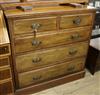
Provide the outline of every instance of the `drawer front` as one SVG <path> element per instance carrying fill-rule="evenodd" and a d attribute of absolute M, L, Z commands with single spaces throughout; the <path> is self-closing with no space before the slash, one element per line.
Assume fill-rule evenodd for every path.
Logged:
<path fill-rule="evenodd" d="M 9 57 L 2 57 L 4 58 L 0 58 L 0 67 L 1 67 L 9 65 Z"/>
<path fill-rule="evenodd" d="M 0 69 L 0 81 L 6 79 L 11 78 L 11 72 L 10 68 L 6 68 L 8 69 Z"/>
<path fill-rule="evenodd" d="M 0 3 L 7 3 L 16 2 L 20 2 L 20 0 L 0 0 Z"/>
<path fill-rule="evenodd" d="M 11 53 L 10 52 L 10 46 L 8 45 L 6 46 L 0 46 L 0 55 L 3 55 Z"/>
<path fill-rule="evenodd" d="M 26 85 L 34 84 L 45 81 L 51 79 L 61 76 L 65 76 L 64 75 L 73 73 L 78 71 L 83 70 L 84 66 L 85 59 L 83 58 L 78 58 L 80 59 L 76 59 L 72 61 L 66 62 L 60 64 L 45 68 L 37 70 L 31 71 L 30 72 L 22 73 L 18 74 L 19 80 L 19 85 L 20 89 L 22 87 L 28 86 Z"/>
<path fill-rule="evenodd" d="M 60 26 L 61 29 L 72 28 L 83 26 L 91 25 L 92 23 L 92 19 L 93 21 L 92 15 L 88 14 L 84 14 L 82 15 L 77 15 L 67 16 L 63 16 L 61 17 Z"/>
<path fill-rule="evenodd" d="M 10 93 L 14 92 L 13 91 L 12 88 L 13 90 L 12 86 L 12 82 L 10 81 L 5 83 L 0 84 L 0 95 L 14 95 Z"/>
<path fill-rule="evenodd" d="M 84 28 L 86 29 L 83 28 L 79 28 L 75 30 L 76 29 L 72 30 L 64 30 L 60 32 L 50 33 L 52 34 L 37 35 L 37 37 L 35 38 L 32 36 L 25 37 L 23 38 L 19 38 L 18 40 L 18 37 L 15 41 L 15 52 L 18 53 L 29 51 L 34 50 L 41 49 L 54 46 L 66 44 L 79 41 L 88 39 L 89 36 L 91 31 L 90 29 L 92 28 L 89 27 Z"/>
<path fill-rule="evenodd" d="M 76 44 L 75 42 L 75 44 L 67 45 L 59 47 L 54 47 L 56 48 L 46 50 L 40 51 L 35 52 L 26 54 L 25 55 L 21 55 L 16 57 L 16 63 L 17 71 L 19 72 L 28 71 L 32 69 L 35 69 L 40 68 L 47 65 L 53 65 L 58 63 L 59 62 L 65 61 L 70 59 L 74 59 L 73 58 L 81 56 L 86 55 L 88 46 L 88 43 L 86 42 L 83 42 L 79 43 Z"/>
<path fill-rule="evenodd" d="M 20 34 L 27 33 L 25 34 L 29 33 L 33 33 L 35 29 L 36 30 L 38 31 L 36 32 L 42 32 L 51 30 L 50 31 L 57 29 L 56 28 L 56 18 L 54 17 L 48 17 L 46 18 L 42 18 L 32 19 L 28 19 L 18 20 L 14 21 L 14 34 L 17 35 L 15 34 Z"/>

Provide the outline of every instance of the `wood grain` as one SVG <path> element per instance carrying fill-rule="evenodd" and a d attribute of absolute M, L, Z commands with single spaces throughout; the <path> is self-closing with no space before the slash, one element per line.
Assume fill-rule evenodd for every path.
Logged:
<path fill-rule="evenodd" d="M 19 76 L 19 85 L 20 89 L 22 87 L 24 87 L 31 84 L 35 84 L 39 82 L 41 82 L 55 78 L 59 76 L 62 76 L 73 73 L 73 72 L 77 72 L 78 71 L 83 70 L 84 66 L 85 58 L 81 58 L 74 60 L 70 62 L 65 62 L 61 64 L 52 66 L 50 67 L 44 68 L 39 70 L 31 71 L 23 73 L 21 73 L 17 76 Z"/>
<path fill-rule="evenodd" d="M 53 65 L 59 63 L 63 61 L 66 61 L 70 59 L 71 60 L 77 57 L 86 55 L 86 53 L 88 48 L 88 44 L 87 42 L 83 42 L 81 43 L 74 44 L 67 46 L 67 45 L 60 47 L 58 47 L 42 51 L 33 52 L 27 53 L 29 54 L 20 55 L 16 57 L 16 64 L 17 72 L 19 72 L 28 71 L 32 69 L 36 69 L 41 67 L 45 67 L 47 64 L 47 66 L 49 65 Z M 72 54 L 69 53 L 72 52 Z"/>
<path fill-rule="evenodd" d="M 61 29 L 67 28 L 71 28 L 83 26 L 91 25 L 92 23 L 92 19 L 93 21 L 92 16 L 91 14 L 81 14 L 77 15 L 63 16 L 61 17 L 60 26 Z M 80 20 L 79 23 L 80 24 L 78 24 L 74 22 L 76 20 Z M 87 19 L 88 19 L 88 20 L 87 21 Z"/>
<path fill-rule="evenodd" d="M 8 33 L 4 19 L 4 16 L 2 11 L 0 9 L 0 95 L 8 95 L 13 94 L 13 88 L 12 77 L 10 63 L 11 62 L 10 58 L 11 52 L 10 47 L 10 43 Z"/>
<path fill-rule="evenodd" d="M 4 57 L 0 58 L 0 68 L 7 66 L 10 64 L 9 56 Z"/>
<path fill-rule="evenodd" d="M 6 26 L 4 21 L 3 14 L 3 13 L 0 9 L 0 45 L 3 44 L 8 44 L 9 43 L 9 39 Z"/>
<path fill-rule="evenodd" d="M 83 2 L 87 3 L 90 1 L 88 0 L 56 0 L 58 1 L 54 0 L 54 2 L 65 3 L 85 3 Z M 40 1 L 40 2 L 43 1 L 41 2 L 45 1 L 49 1 L 47 0 L 22 0 L 20 1 L 24 2 L 33 1 L 31 2 Z M 50 3 L 50 1 L 53 2 L 53 0 L 49 0 Z"/>
<path fill-rule="evenodd" d="M 19 2 L 21 0 L 0 0 L 0 3 L 10 3 L 15 2 Z"/>
<path fill-rule="evenodd" d="M 19 9 L 16 9 L 16 5 L 17 6 L 22 4 L 21 3 L 11 4 L 5 4 L 1 5 L 4 11 L 5 16 L 7 19 L 9 27 L 9 31 L 11 40 L 12 53 L 14 70 L 15 85 L 16 89 L 16 94 L 21 94 L 25 93 L 25 94 L 29 93 L 33 91 L 34 92 L 38 91 L 60 84 L 74 80 L 80 78 L 84 76 L 84 70 L 82 70 L 77 73 L 73 72 L 73 74 L 70 74 L 63 77 L 58 75 L 60 77 L 56 77 L 56 74 L 54 79 L 52 79 L 51 78 L 44 76 L 47 77 L 43 80 L 37 81 L 36 85 L 35 86 L 35 82 L 30 86 L 32 82 L 30 76 L 32 76 L 32 73 L 36 74 L 38 75 L 40 72 L 41 76 L 45 71 L 49 72 L 49 67 L 52 66 L 52 67 L 57 66 L 64 68 L 65 67 L 61 65 L 65 62 L 71 63 L 71 59 L 73 61 L 82 56 L 86 57 L 87 53 L 88 46 L 94 17 L 95 9 L 88 7 L 79 8 L 75 8 L 70 6 L 62 6 L 57 3 L 57 4 L 52 5 L 53 3 L 51 5 L 47 4 L 47 2 L 43 3 L 47 6 L 40 5 L 39 7 L 38 5 L 40 2 L 38 4 L 31 2 L 32 3 L 26 2 L 28 3 L 23 3 L 22 5 L 33 6 L 35 7 L 30 11 L 25 12 Z M 41 45 L 43 44 L 44 47 L 36 48 L 32 48 L 31 46 L 34 36 L 34 32 L 33 35 L 30 28 L 32 26 L 26 23 L 28 21 L 30 22 L 31 20 L 36 21 L 35 23 L 39 22 L 40 24 L 45 25 L 44 27 L 39 30 L 39 34 L 37 30 L 35 39 L 42 40 L 45 44 L 41 43 Z M 88 35 L 83 37 L 81 38 L 83 39 L 73 40 L 65 41 L 65 34 L 69 37 L 76 33 L 77 31 L 80 35 L 83 31 L 82 35 Z M 81 18 L 81 22 L 80 24 L 78 19 L 79 26 L 74 25 L 74 21 L 79 15 Z M 20 76 L 18 75 L 22 75 L 21 80 L 22 78 L 21 82 L 24 82 L 23 80 L 28 81 L 28 82 L 23 83 L 22 85 L 19 81 Z M 52 26 L 51 24 L 55 25 L 54 24 L 55 21 L 55 23 L 56 29 L 52 29 L 52 27 L 48 27 L 48 26 Z M 51 23 L 51 19 L 50 21 L 49 18 L 53 18 L 53 23 Z M 85 24 L 84 21 L 88 18 L 89 18 L 89 23 L 87 20 Z M 33 77 L 33 79 L 37 79 L 41 77 Z M 58 70 L 54 73 L 60 74 L 58 71 L 60 70 Z M 29 81 L 26 79 L 27 76 L 29 76 Z M 47 26 L 48 29 L 46 31 L 46 24 L 48 24 Z M 62 25 L 63 27 L 61 28 L 61 23 L 65 23 L 63 24 Z M 50 77 L 53 74 L 53 73 L 50 73 Z M 15 28 L 17 29 L 15 35 Z M 69 68 L 69 70 L 73 69 L 74 68 Z M 44 81 L 45 80 L 50 80 L 48 81 L 42 82 Z M 45 22 L 44 19 L 48 19 Z M 25 22 L 25 26 L 24 25 L 24 20 Z M 86 27 L 91 27 L 89 28 L 91 29 L 87 28 Z M 70 23 L 69 27 L 68 23 Z M 31 44 L 27 44 L 27 43 L 31 43 Z M 18 88 L 22 86 L 22 88 Z M 59 34 L 60 36 L 56 35 Z M 37 82 L 41 82 L 42 83 L 39 83 Z M 69 20 L 69 22 L 66 21 Z M 25 32 L 24 29 L 24 27 L 25 28 Z M 75 67 L 77 67 L 76 64 Z M 71 28 L 74 27 L 73 29 Z M 22 41 L 23 43 L 20 42 Z M 56 43 L 53 42 L 55 41 Z M 16 48 L 17 45 L 17 50 Z M 34 72 L 38 71 L 35 73 Z M 25 46 L 26 43 L 26 47 Z"/>
<path fill-rule="evenodd" d="M 36 37 L 35 39 L 33 35 L 28 36 L 20 37 L 15 38 L 15 44 L 14 42 L 15 46 L 15 50 L 16 54 L 23 53 L 29 51 L 33 51 L 41 49 L 44 49 L 50 47 L 62 45 L 68 44 L 74 42 L 72 43 L 76 42 L 89 39 L 89 36 L 91 31 L 91 27 L 86 27 L 85 30 L 82 26 L 82 28 L 73 29 L 69 30 L 71 29 L 62 30 L 62 32 L 60 29 L 59 33 L 57 30 L 57 32 L 51 31 L 53 33 L 48 33 L 44 34 L 40 35 L 42 34 L 36 36 Z M 33 44 L 34 41 L 38 42 L 36 43 L 38 44 Z"/>
<path fill-rule="evenodd" d="M 38 32 L 42 32 L 56 30 L 56 21 L 55 17 L 46 17 L 48 18 L 45 17 L 43 18 L 38 18 L 34 19 L 32 18 L 28 19 L 16 20 L 14 22 L 14 27 L 13 25 L 14 29 L 14 33 L 15 35 L 25 33 L 29 34 L 27 33 L 32 33 L 34 36 L 33 32 L 34 34 L 34 29 L 32 28 L 32 24 L 39 24 L 40 26 L 37 30 L 37 34 Z"/>
<path fill-rule="evenodd" d="M 14 18 L 18 19 L 21 18 L 21 19 L 29 17 L 34 17 L 38 18 L 39 17 L 54 16 L 59 15 L 57 16 L 62 15 L 63 15 L 68 13 L 69 15 L 72 14 L 73 14 L 73 15 L 77 13 L 77 14 L 82 13 L 91 13 L 91 12 L 95 13 L 95 9 L 90 7 L 76 8 L 69 6 L 59 6 L 61 5 L 53 6 L 44 6 L 40 7 L 38 6 L 33 8 L 32 11 L 28 12 L 23 12 L 23 11 L 19 9 L 15 9 L 17 8 L 15 7 L 19 5 L 19 3 L 15 4 L 2 4 L 1 6 L 5 12 L 7 18 Z M 32 6 L 33 6 L 35 5 L 31 3 L 31 5 L 26 3 L 25 4 L 25 5 Z M 24 5 L 23 3 L 22 5 Z M 14 10 L 11 10 L 12 9 Z M 31 15 L 28 15 L 29 14 Z"/>
<path fill-rule="evenodd" d="M 9 94 L 10 95 L 11 94 L 12 95 L 13 90 L 11 89 L 13 89 L 12 86 L 12 81 L 7 81 L 9 82 L 1 83 L 0 86 L 0 95 L 7 95 L 8 92 Z M 6 90 L 5 91 L 5 89 L 6 89 Z"/>
<path fill-rule="evenodd" d="M 6 67 L 8 68 L 0 69 L 0 81 L 11 78 L 11 72 L 10 67 Z"/>

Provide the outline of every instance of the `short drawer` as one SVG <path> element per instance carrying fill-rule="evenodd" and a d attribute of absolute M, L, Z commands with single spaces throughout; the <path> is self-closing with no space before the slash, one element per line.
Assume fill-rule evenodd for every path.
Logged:
<path fill-rule="evenodd" d="M 9 57 L 9 56 L 6 57 L 4 57 L 0 58 L 0 67 L 7 66 L 10 64 L 9 60 L 10 62 Z"/>
<path fill-rule="evenodd" d="M 12 92 L 13 94 L 13 90 L 12 81 L 7 81 L 9 82 L 1 83 L 0 84 L 0 95 L 13 95 Z"/>
<path fill-rule="evenodd" d="M 59 45 L 68 44 L 70 43 L 79 41 L 88 39 L 91 31 L 91 27 L 87 27 L 83 28 L 79 28 L 75 29 L 68 30 L 70 29 L 66 30 L 63 30 L 59 32 L 55 32 L 50 34 L 38 35 L 37 36 L 35 39 L 33 36 L 24 37 L 22 39 L 21 37 L 16 39 L 15 42 L 15 51 L 16 53 L 20 53 L 33 50 L 43 49 L 49 47 L 57 46 Z"/>
<path fill-rule="evenodd" d="M 57 77 L 67 75 L 65 74 L 69 74 L 77 72 L 81 70 L 83 70 L 84 66 L 85 58 L 78 58 L 80 59 L 76 59 L 72 61 L 66 62 L 59 64 L 49 67 L 44 68 L 37 70 L 35 70 L 28 72 L 18 74 L 19 81 L 19 85 L 20 89 L 22 87 L 28 86 L 26 85 L 34 84 L 45 81 L 50 80 Z"/>
<path fill-rule="evenodd" d="M 81 15 L 77 15 L 63 16 L 61 18 L 60 25 L 60 29 L 71 28 L 73 28 L 83 26 L 91 25 L 93 20 L 92 15 L 90 14 L 79 14 Z"/>
<path fill-rule="evenodd" d="M 1 69 L 0 70 L 0 81 L 3 80 L 11 78 L 11 72 L 10 67 L 8 68 L 9 67 Z"/>
<path fill-rule="evenodd" d="M 10 45 L 3 45 L 5 46 L 0 46 L 0 56 L 7 54 L 11 53 L 10 52 Z"/>
<path fill-rule="evenodd" d="M 21 34 L 25 33 L 25 34 L 29 33 L 33 33 L 36 28 L 37 32 L 51 31 L 56 29 L 56 18 L 54 17 L 46 17 L 44 18 L 39 18 L 25 19 L 15 20 L 14 23 L 14 27 L 13 25 L 14 29 L 14 34 L 16 35 L 17 34 Z"/>
<path fill-rule="evenodd" d="M 68 45 L 62 46 L 61 46 L 46 50 L 33 52 L 28 53 L 24 55 L 22 55 L 16 56 L 16 67 L 18 72 L 22 72 L 27 71 L 34 69 L 40 68 L 45 66 L 57 64 L 58 62 L 62 62 L 64 61 L 73 59 L 80 56 L 86 55 L 88 46 L 88 42 L 82 42 L 78 43 Z"/>

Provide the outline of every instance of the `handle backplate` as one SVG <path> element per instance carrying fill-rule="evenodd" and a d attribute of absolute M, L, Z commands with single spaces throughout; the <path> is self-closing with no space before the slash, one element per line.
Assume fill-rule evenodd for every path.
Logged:
<path fill-rule="evenodd" d="M 81 21 L 80 17 L 76 17 L 73 21 L 73 24 L 78 25 L 80 25 Z"/>

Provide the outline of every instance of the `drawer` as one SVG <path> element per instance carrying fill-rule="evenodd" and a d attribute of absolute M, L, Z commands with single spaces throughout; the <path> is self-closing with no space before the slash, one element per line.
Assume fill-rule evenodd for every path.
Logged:
<path fill-rule="evenodd" d="M 11 78 L 11 73 L 10 66 L 9 68 L 1 69 L 0 70 L 0 81 L 6 79 Z"/>
<path fill-rule="evenodd" d="M 91 27 L 87 27 L 84 29 L 85 28 L 80 28 L 68 30 L 64 30 L 59 32 L 55 32 L 50 34 L 38 35 L 37 36 L 35 39 L 33 36 L 24 37 L 24 38 L 21 37 L 16 39 L 15 42 L 15 51 L 16 53 L 20 53 L 33 50 L 44 49 L 44 48 L 56 46 L 70 43 L 79 41 L 88 39 L 89 36 L 91 31 L 91 29 L 90 31 Z"/>
<path fill-rule="evenodd" d="M 8 55 L 7 57 L 0 58 L 0 67 L 7 66 L 10 64 Z"/>
<path fill-rule="evenodd" d="M 77 72 L 81 70 L 83 70 L 84 66 L 85 58 L 78 58 L 80 59 L 76 59 L 72 61 L 66 62 L 59 64 L 49 67 L 44 68 L 37 70 L 35 70 L 28 72 L 18 74 L 19 81 L 19 85 L 20 89 L 22 87 L 24 87 L 31 84 L 35 84 L 41 82 L 53 79 L 54 78 L 58 78 L 56 77 L 62 76 L 73 73 Z"/>
<path fill-rule="evenodd" d="M 22 55 L 16 56 L 16 67 L 18 72 L 28 71 L 34 69 L 40 68 L 45 66 L 57 64 L 59 61 L 59 63 L 63 61 L 70 60 L 80 56 L 86 55 L 88 46 L 88 42 L 81 42 L 79 43 L 71 44 L 69 45 L 61 46 L 46 50 L 40 51 L 31 52 L 24 55 Z"/>
<path fill-rule="evenodd" d="M 13 91 L 12 82 L 10 81 L 0 84 L 0 95 L 14 95 L 10 93 L 14 92 Z"/>
<path fill-rule="evenodd" d="M 83 26 L 91 25 L 93 20 L 92 15 L 90 14 L 82 14 L 78 15 L 71 15 L 69 16 L 65 15 L 67 16 L 62 16 L 61 18 L 60 25 L 60 29 L 71 28 L 73 28 Z"/>
<path fill-rule="evenodd" d="M 44 18 L 39 18 L 25 19 L 15 20 L 14 23 L 14 34 L 16 35 L 17 34 L 21 34 L 25 33 L 25 34 L 29 33 L 33 33 L 36 28 L 37 32 L 51 31 L 56 29 L 56 18 L 54 17 L 46 17 Z"/>
<path fill-rule="evenodd" d="M 0 46 L 0 56 L 5 55 L 10 53 L 10 45 L 3 45 L 5 46 Z"/>

